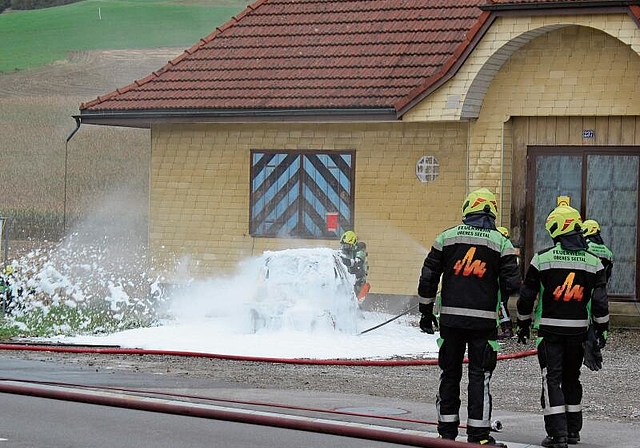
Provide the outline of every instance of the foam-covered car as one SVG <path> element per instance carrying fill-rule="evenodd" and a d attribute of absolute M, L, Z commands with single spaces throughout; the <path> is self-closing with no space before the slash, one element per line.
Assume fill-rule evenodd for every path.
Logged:
<path fill-rule="evenodd" d="M 354 279 L 342 262 L 337 251 L 327 248 L 303 248 L 278 251 L 268 251 L 263 254 L 256 291 L 252 301 L 248 304 L 253 331 L 290 329 L 304 331 L 334 331 L 355 332 L 358 309 L 357 299 L 353 290 Z"/>

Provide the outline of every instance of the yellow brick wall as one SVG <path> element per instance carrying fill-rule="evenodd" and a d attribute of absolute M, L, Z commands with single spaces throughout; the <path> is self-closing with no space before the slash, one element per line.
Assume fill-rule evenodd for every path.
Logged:
<path fill-rule="evenodd" d="M 533 40 L 510 58 L 495 77 L 485 96 L 480 115 L 473 127 L 470 151 L 470 179 L 470 185 L 491 184 L 505 191 L 510 190 L 511 180 L 508 175 L 511 160 L 507 159 L 510 136 L 504 132 L 503 121 L 513 116 L 537 117 L 554 116 L 599 116 L 640 115 L 640 82 L 640 57 L 621 42 L 600 31 L 582 27 L 568 27 L 544 35 Z M 537 144 L 553 144 L 556 140 L 553 134 L 541 136 Z M 500 158 L 504 158 L 504 170 L 486 166 L 486 160 L 495 160 L 499 168 Z"/>
<path fill-rule="evenodd" d="M 186 272 L 198 278 L 232 274 L 240 261 L 264 251 L 296 247 L 328 246 L 338 248 L 338 240 L 309 240 L 253 238 L 248 234 L 250 157 L 250 149 L 355 150 L 355 231 L 369 248 L 371 293 L 392 294 L 414 294 L 421 265 L 434 238 L 440 231 L 460 221 L 460 207 L 466 193 L 467 123 L 299 124 L 270 124 L 159 125 L 152 128 L 151 210 L 150 239 L 152 253 L 170 281 L 185 280 L 178 277 Z M 420 183 L 415 174 L 415 162 L 423 155 L 434 155 L 439 161 L 440 177 L 431 183 Z"/>
<path fill-rule="evenodd" d="M 256 149 L 356 150 L 355 230 L 369 246 L 372 292 L 387 294 L 414 294 L 420 266 L 436 233 L 460 221 L 460 203 L 469 189 L 485 186 L 497 192 L 501 209 L 500 224 L 510 226 L 512 160 L 522 160 L 514 156 L 509 119 L 513 116 L 639 116 L 640 32 L 629 16 L 622 14 L 609 16 L 505 17 L 497 19 L 455 77 L 403 116 L 404 123 L 368 124 L 243 124 L 159 125 L 152 128 L 151 215 L 150 240 L 153 252 L 170 277 L 178 260 L 191 275 L 202 277 L 233 273 L 240 261 L 266 250 L 305 246 L 337 246 L 337 241 L 320 241 L 253 238 L 248 234 L 249 204 L 249 150 Z M 496 69 L 484 89 L 478 87 L 477 76 L 494 54 L 525 35 L 528 42 L 513 52 L 500 69 Z M 415 178 L 415 163 L 421 155 L 434 155 L 439 159 L 441 175 L 434 183 L 422 184 Z M 464 115 L 471 100 L 478 101 L 479 94 L 482 106 L 475 117 Z"/>
<path fill-rule="evenodd" d="M 461 119 L 463 106 L 470 102 L 483 102 L 484 93 L 473 89 L 481 83 L 478 76 L 484 68 L 484 75 L 491 75 L 500 68 L 504 57 L 496 58 L 497 55 L 508 56 L 515 53 L 520 53 L 522 44 L 536 39 L 541 34 L 553 33 L 555 37 L 548 41 L 550 51 L 545 56 L 543 62 L 547 62 L 552 58 L 556 48 L 567 44 L 554 31 L 567 27 L 602 31 L 589 42 L 594 49 L 604 46 L 613 51 L 600 52 L 599 56 L 593 55 L 592 61 L 603 66 L 608 71 L 606 62 L 617 58 L 624 49 L 630 50 L 632 54 L 640 55 L 640 30 L 638 26 L 628 14 L 609 14 L 611 15 L 549 16 L 523 17 L 501 17 L 497 18 L 452 79 L 415 106 L 403 116 L 403 121 L 437 121 Z M 559 79 L 564 78 L 560 70 L 545 74 L 544 79 Z M 524 92 L 516 92 L 515 99 L 523 99 Z M 570 84 L 573 80 L 567 79 L 565 83 Z M 601 72 L 594 77 L 602 76 Z M 493 67 L 494 71 L 486 69 Z"/>
<path fill-rule="evenodd" d="M 640 116 L 640 56 L 640 29 L 627 13 L 607 15 L 516 17 L 500 17 L 493 24 L 456 75 L 442 87 L 418 104 L 402 118 L 406 121 L 430 121 L 471 119 L 469 151 L 469 188 L 488 187 L 497 192 L 503 208 L 502 225 L 508 225 L 510 204 L 512 142 L 505 131 L 511 116 Z M 481 107 L 476 116 L 465 116 L 463 112 L 465 104 L 481 101 Z M 502 67 L 493 72 L 486 67 L 500 66 L 495 54 L 510 55 Z M 477 87 L 483 83 L 487 84 L 484 90 Z"/>

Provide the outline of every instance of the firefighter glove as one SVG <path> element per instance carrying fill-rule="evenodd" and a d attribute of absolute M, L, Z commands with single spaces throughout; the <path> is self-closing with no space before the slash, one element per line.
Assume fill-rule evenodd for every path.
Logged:
<path fill-rule="evenodd" d="M 592 327 L 590 327 L 587 334 L 587 339 L 584 344 L 584 357 L 583 364 L 592 371 L 599 371 L 602 367 L 602 360 L 603 360 L 601 351 L 599 347 L 595 332 Z"/>
<path fill-rule="evenodd" d="M 423 313 L 419 323 L 421 330 L 426 333 L 430 334 L 434 334 L 434 329 L 437 330 L 438 328 L 438 323 L 437 319 L 433 313 Z"/>
<path fill-rule="evenodd" d="M 530 338 L 530 331 L 531 319 L 522 320 L 518 319 L 517 322 L 517 331 L 518 343 L 526 344 Z"/>

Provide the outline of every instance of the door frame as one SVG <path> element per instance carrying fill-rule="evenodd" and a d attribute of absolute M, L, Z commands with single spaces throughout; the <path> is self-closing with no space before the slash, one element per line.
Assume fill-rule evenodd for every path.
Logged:
<path fill-rule="evenodd" d="M 560 145 L 556 146 L 538 145 L 527 145 L 527 154 L 526 158 L 527 168 L 525 211 L 525 254 L 524 267 L 525 273 L 533 253 L 533 240 L 534 236 L 533 227 L 526 224 L 535 222 L 534 217 L 535 192 L 536 178 L 536 157 L 541 156 L 560 155 L 571 156 L 582 156 L 583 161 L 582 166 L 581 181 L 582 185 L 580 202 L 581 206 L 579 212 L 584 218 L 586 210 L 586 197 L 587 167 L 586 159 L 590 155 L 599 155 L 620 156 L 629 155 L 640 156 L 640 146 L 584 146 Z M 640 263 L 640 165 L 639 163 L 638 184 L 638 197 L 636 237 L 636 272 Z M 636 273 L 636 288 L 636 297 L 625 295 L 611 295 L 610 297 L 618 301 L 640 301 L 640 274 Z"/>

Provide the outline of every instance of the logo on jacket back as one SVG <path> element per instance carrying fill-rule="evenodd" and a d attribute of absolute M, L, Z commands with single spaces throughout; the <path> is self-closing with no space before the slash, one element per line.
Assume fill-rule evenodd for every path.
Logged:
<path fill-rule="evenodd" d="M 455 275 L 459 275 L 462 271 L 462 275 L 465 276 L 476 275 L 477 277 L 482 278 L 486 271 L 486 262 L 482 262 L 481 260 L 473 260 L 476 251 L 476 247 L 470 247 L 462 259 L 457 261 L 454 266 L 454 271 Z"/>
<path fill-rule="evenodd" d="M 581 302 L 584 296 L 584 287 L 579 285 L 573 285 L 575 277 L 575 272 L 570 272 L 567 276 L 562 285 L 556 287 L 553 293 L 554 299 L 558 301 L 562 299 L 565 303 L 573 299 Z"/>

